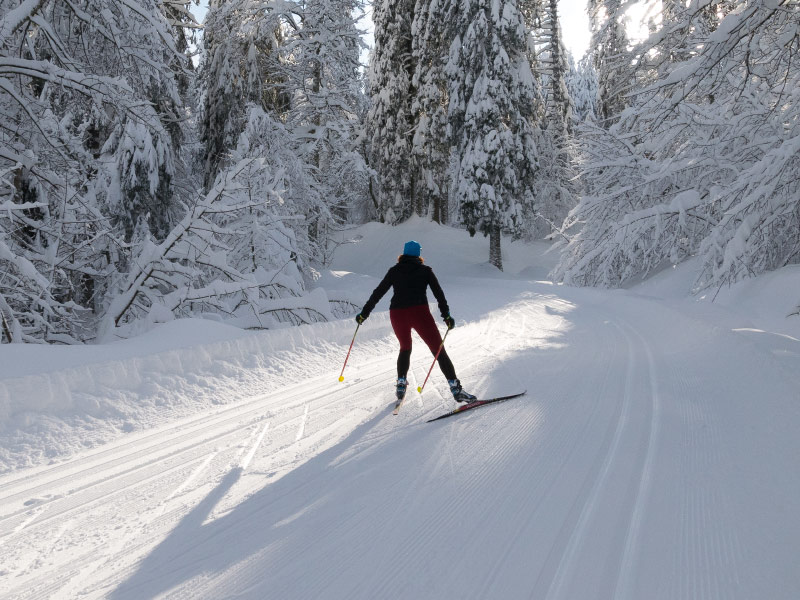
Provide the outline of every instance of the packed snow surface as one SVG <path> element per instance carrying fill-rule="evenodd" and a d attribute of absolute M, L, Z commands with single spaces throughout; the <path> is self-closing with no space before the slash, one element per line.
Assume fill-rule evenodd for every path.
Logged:
<path fill-rule="evenodd" d="M 447 337 L 447 349 L 467 390 L 483 398 L 528 390 L 525 396 L 430 424 L 425 421 L 456 406 L 437 368 L 421 396 L 412 390 L 398 416 L 392 416 L 396 345 L 388 318 L 388 296 L 359 330 L 342 384 L 337 381 L 356 324 L 350 319 L 296 328 L 250 333 L 205 320 L 173 321 L 132 340 L 84 348 L 0 346 L 0 597 L 4 598 L 423 599 L 797 599 L 800 595 L 800 317 L 795 316 L 800 270 L 794 266 L 704 297 L 687 297 L 694 264 L 663 272 L 628 290 L 573 289 L 546 281 L 554 260 L 546 245 L 504 241 L 505 272 L 489 266 L 487 240 L 416 219 L 400 227 L 371 224 L 345 234 L 331 266 L 317 283 L 329 293 L 362 304 L 409 239 L 416 239 L 446 292 L 457 326 Z M 416 337 L 410 390 L 422 382 L 433 358 Z"/>

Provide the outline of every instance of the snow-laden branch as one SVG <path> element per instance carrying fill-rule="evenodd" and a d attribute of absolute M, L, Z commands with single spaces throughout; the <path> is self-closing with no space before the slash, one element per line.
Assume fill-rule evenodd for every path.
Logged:
<path fill-rule="evenodd" d="M 215 204 L 226 194 L 241 188 L 241 184 L 236 181 L 237 176 L 252 164 L 254 160 L 243 160 L 232 169 L 219 178 L 215 186 L 184 218 L 170 233 L 162 243 L 156 246 L 151 244 L 146 246 L 134 262 L 134 267 L 128 275 L 128 280 L 122 291 L 114 298 L 106 312 L 101 337 L 105 336 L 113 327 L 117 326 L 146 288 L 150 279 L 157 273 L 164 271 L 169 263 L 179 257 L 171 256 L 172 251 L 197 223 L 202 222 L 207 211 L 212 210 Z"/>

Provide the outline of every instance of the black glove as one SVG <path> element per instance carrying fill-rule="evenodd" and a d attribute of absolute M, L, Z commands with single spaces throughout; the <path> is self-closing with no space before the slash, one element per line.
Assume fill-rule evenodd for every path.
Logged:
<path fill-rule="evenodd" d="M 447 326 L 448 330 L 450 330 L 454 328 L 456 323 L 455 324 L 455 320 L 449 313 L 445 318 L 444 316 L 444 321 Z"/>
<path fill-rule="evenodd" d="M 364 323 L 364 322 L 367 318 L 367 316 L 366 316 L 361 313 L 357 314 L 359 315 L 356 315 L 355 319 L 359 325 Z"/>

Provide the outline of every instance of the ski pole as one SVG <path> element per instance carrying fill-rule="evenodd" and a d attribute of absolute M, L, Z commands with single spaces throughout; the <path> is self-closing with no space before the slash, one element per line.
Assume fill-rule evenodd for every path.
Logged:
<path fill-rule="evenodd" d="M 343 373 L 350 355 L 357 332 L 360 327 L 361 323 L 358 323 L 353 337 L 350 344 L 347 355 L 345 359 L 341 374 L 340 373 L 339 382 L 343 382 L 344 380 Z"/>
<path fill-rule="evenodd" d="M 422 391 L 425 386 L 440 353 L 444 346 L 445 340 L 450 330 L 449 328 L 445 334 L 439 347 L 434 357 L 433 363 L 430 368 L 422 385 L 417 388 L 418 393 L 422 394 Z"/>

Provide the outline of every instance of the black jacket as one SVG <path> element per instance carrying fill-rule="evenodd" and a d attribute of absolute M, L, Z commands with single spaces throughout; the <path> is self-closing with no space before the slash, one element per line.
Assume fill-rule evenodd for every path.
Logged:
<path fill-rule="evenodd" d="M 428 304 L 426 289 L 430 287 L 438 303 L 439 309 L 443 318 L 449 315 L 449 308 L 443 291 L 431 268 L 423 264 L 421 258 L 403 255 L 395 265 L 390 268 L 383 279 L 373 292 L 361 312 L 366 319 L 389 288 L 393 286 L 394 292 L 390 305 L 390 309 L 404 308 Z"/>

